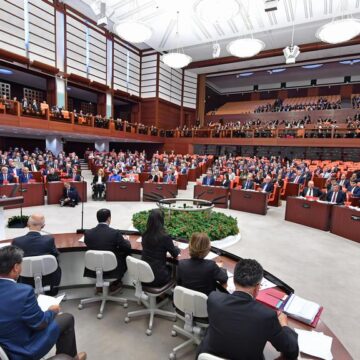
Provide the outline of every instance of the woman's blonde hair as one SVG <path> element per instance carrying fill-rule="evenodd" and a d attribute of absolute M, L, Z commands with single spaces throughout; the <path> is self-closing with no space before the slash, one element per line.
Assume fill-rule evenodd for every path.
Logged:
<path fill-rule="evenodd" d="M 191 258 L 197 258 L 202 259 L 206 257 L 210 250 L 211 246 L 210 240 L 207 234 L 205 233 L 193 233 L 189 242 L 189 251 Z"/>
<path fill-rule="evenodd" d="M 101 169 L 98 169 L 98 176 L 99 174 L 104 175 L 104 171 L 103 168 L 99 168 Z"/>

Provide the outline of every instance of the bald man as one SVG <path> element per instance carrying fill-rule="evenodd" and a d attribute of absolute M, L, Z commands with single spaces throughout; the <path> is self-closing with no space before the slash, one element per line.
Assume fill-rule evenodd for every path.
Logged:
<path fill-rule="evenodd" d="M 20 248 L 24 251 L 24 257 L 44 255 L 52 255 L 58 257 L 59 253 L 55 245 L 54 238 L 52 235 L 42 235 L 41 232 L 45 225 L 45 217 L 41 214 L 34 214 L 29 217 L 28 224 L 29 231 L 26 235 L 13 239 L 12 245 L 14 245 Z M 47 294 L 53 296 L 57 294 L 61 278 L 61 270 L 59 266 L 56 271 L 53 273 L 43 277 L 42 282 L 44 286 L 50 285 L 51 289 Z M 33 278 L 20 277 L 19 281 L 34 286 Z"/>
<path fill-rule="evenodd" d="M 309 180 L 311 181 L 308 182 L 308 186 L 304 188 L 301 195 L 304 197 L 308 196 L 313 197 L 321 197 L 322 193 L 320 189 L 314 186 L 314 181 Z"/>

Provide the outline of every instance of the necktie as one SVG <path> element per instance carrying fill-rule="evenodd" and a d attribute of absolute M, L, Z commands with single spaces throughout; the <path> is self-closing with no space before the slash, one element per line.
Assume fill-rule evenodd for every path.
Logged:
<path fill-rule="evenodd" d="M 331 202 L 336 202 L 337 194 L 338 193 L 334 192 L 332 197 Z"/>
<path fill-rule="evenodd" d="M 247 180 L 245 187 L 245 189 L 248 189 L 248 185 L 249 185 Z"/>
<path fill-rule="evenodd" d="M 295 179 L 294 183 L 298 183 L 299 176 L 298 175 Z"/>
<path fill-rule="evenodd" d="M 311 189 L 309 189 L 308 194 L 308 196 L 313 196 L 313 190 Z"/>
<path fill-rule="evenodd" d="M 267 188 L 267 184 L 266 183 L 263 189 L 264 193 L 265 192 Z"/>
<path fill-rule="evenodd" d="M 353 187 L 351 191 L 352 195 L 354 193 L 355 189 L 355 187 Z"/>

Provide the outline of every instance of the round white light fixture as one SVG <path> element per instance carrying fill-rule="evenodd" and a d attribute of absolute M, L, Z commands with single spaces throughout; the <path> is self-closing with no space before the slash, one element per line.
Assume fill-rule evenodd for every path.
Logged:
<path fill-rule="evenodd" d="M 126 21 L 115 25 L 115 32 L 123 39 L 131 43 L 140 43 L 145 42 L 150 39 L 152 34 L 152 30 L 148 26 L 141 22 L 137 21 Z"/>
<path fill-rule="evenodd" d="M 236 0 L 201 0 L 196 6 L 195 10 L 200 19 L 206 22 L 213 23 L 220 22 L 224 22 L 229 20 L 238 14 L 240 7 Z"/>
<path fill-rule="evenodd" d="M 227 45 L 227 48 L 228 52 L 234 56 L 242 58 L 246 58 L 255 56 L 265 48 L 265 43 L 262 41 L 258 39 L 249 38 L 245 38 L 243 39 L 238 39 L 231 42 Z"/>
<path fill-rule="evenodd" d="M 184 67 L 188 65 L 192 60 L 193 59 L 189 56 L 183 53 L 179 52 L 170 52 L 168 53 L 163 55 L 163 62 L 170 67 L 175 69 L 179 69 Z"/>
<path fill-rule="evenodd" d="M 342 19 L 330 22 L 324 25 L 318 29 L 316 33 L 316 37 L 322 41 L 327 43 L 334 44 L 345 42 L 350 40 L 360 34 L 360 21 L 357 19 L 347 18 L 349 19 Z"/>

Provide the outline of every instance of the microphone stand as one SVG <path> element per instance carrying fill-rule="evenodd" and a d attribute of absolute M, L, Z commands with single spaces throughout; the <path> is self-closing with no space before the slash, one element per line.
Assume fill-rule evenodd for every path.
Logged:
<path fill-rule="evenodd" d="M 76 231 L 77 234 L 83 234 L 85 231 L 84 226 L 83 228 L 84 220 L 84 208 L 85 190 L 85 181 L 83 176 L 81 174 L 80 176 L 82 180 L 83 187 L 82 191 L 81 204 L 81 228 Z"/>

